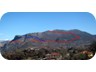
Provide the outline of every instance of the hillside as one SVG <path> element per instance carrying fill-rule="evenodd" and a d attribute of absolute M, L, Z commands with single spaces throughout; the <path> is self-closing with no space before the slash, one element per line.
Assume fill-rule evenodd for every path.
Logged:
<path fill-rule="evenodd" d="M 45 55 L 56 52 L 58 53 L 58 51 L 61 51 L 61 48 L 63 52 L 64 50 L 65 55 L 68 50 L 70 51 L 71 49 L 71 51 L 76 50 L 82 51 L 83 50 L 90 50 L 89 47 L 92 42 L 96 41 L 94 38 L 96 38 L 96 36 L 90 34 L 86 32 L 74 29 L 75 30 L 56 30 L 50 31 L 40 32 L 34 33 L 30 33 L 23 35 L 16 35 L 13 40 L 8 43 L 4 45 L 1 52 L 4 57 L 5 55 L 5 59 L 6 58 L 5 54 L 14 55 L 15 55 L 15 51 L 16 53 L 20 52 L 24 52 L 23 53 L 22 55 L 26 55 L 27 52 L 29 56 L 28 56 L 29 58 L 31 53 L 33 57 L 35 55 L 34 51 L 35 53 L 37 50 L 36 58 L 32 57 L 34 58 L 32 59 L 40 59 L 45 58 Z M 39 51 L 41 55 L 44 54 L 42 58 L 42 56 L 38 58 L 39 53 Z M 64 59 L 68 59 L 65 57 L 63 58 L 62 59 L 66 58 Z M 17 59 L 19 59 L 18 57 Z M 22 59 L 21 57 L 20 59 Z M 14 60 L 14 57 L 13 58 Z"/>

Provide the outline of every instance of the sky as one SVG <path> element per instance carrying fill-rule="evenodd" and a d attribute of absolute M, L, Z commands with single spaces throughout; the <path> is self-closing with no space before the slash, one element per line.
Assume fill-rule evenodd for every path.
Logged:
<path fill-rule="evenodd" d="M 1 19 L 0 22 L 0 40 L 12 40 L 15 36 L 16 35 L 23 35 L 29 33 L 38 32 L 42 32 L 44 31 L 57 29 L 64 30 L 79 29 L 79 30 L 87 32 L 94 35 L 96 34 L 96 21 L 93 15 L 87 12 L 10 12 L 5 14 L 4 14 Z"/>

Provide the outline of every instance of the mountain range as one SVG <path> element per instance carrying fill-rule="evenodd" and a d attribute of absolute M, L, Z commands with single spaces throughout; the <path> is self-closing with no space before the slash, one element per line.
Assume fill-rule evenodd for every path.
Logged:
<path fill-rule="evenodd" d="M 30 33 L 22 35 L 16 35 L 13 40 L 9 41 L 2 41 L 0 42 L 1 46 L 1 53 L 4 58 L 11 60 L 15 60 L 30 59 L 41 60 L 39 59 L 48 60 L 52 59 L 61 60 L 75 60 L 73 59 L 79 60 L 83 59 L 84 60 L 92 58 L 95 54 L 96 48 L 96 35 L 93 35 L 84 31 L 76 30 L 78 29 L 68 30 L 61 30 L 55 29 L 57 30 L 51 30 L 50 32 L 50 30 L 42 32 L 38 32 Z"/>
<path fill-rule="evenodd" d="M 21 49 L 34 47 L 43 48 L 48 46 L 50 48 L 55 48 L 62 47 L 66 48 L 71 47 L 84 47 L 84 45 L 90 45 L 90 43 L 93 43 L 91 42 L 96 41 L 96 35 L 92 35 L 86 32 L 74 29 L 75 30 L 56 30 L 50 31 L 40 32 L 34 33 L 30 33 L 23 35 L 16 35 L 13 40 L 9 42 L 3 46 L 3 50 L 13 50 L 18 48 L 18 49 L 20 48 Z"/>

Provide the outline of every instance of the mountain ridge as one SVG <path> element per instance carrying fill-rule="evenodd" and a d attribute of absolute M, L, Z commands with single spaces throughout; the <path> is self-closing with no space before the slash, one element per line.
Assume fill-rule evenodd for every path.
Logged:
<path fill-rule="evenodd" d="M 59 52 L 57 51 L 60 51 L 60 52 L 64 57 L 61 58 L 63 59 L 67 59 L 66 56 L 67 52 L 71 53 L 72 55 L 74 51 L 76 53 L 73 55 L 81 54 L 83 50 L 84 51 L 91 51 L 91 50 L 90 46 L 92 42 L 96 41 L 94 38 L 96 38 L 96 36 L 90 34 L 86 32 L 78 30 L 59 30 L 55 29 L 57 30 L 51 30 L 50 32 L 50 30 L 42 32 L 30 33 L 23 35 L 16 35 L 13 40 L 12 40 L 4 45 L 1 50 L 1 54 L 6 58 L 10 59 L 25 59 L 31 56 L 31 58 L 36 59 L 43 59 L 42 55 L 43 57 L 44 55 L 44 59 L 49 59 L 47 58 L 46 57 L 47 54 L 52 54 L 50 53 L 54 54 L 54 53 L 54 52 L 57 52 L 57 53 L 55 53 L 56 54 Z M 68 59 L 72 58 L 73 57 L 69 57 L 68 55 Z M 76 59 L 82 59 L 77 57 L 76 57 Z M 62 49 L 63 51 L 65 53 L 62 53 Z M 39 56 L 41 55 L 41 57 L 37 57 Z M 61 54 L 58 54 L 58 56 L 59 55 Z M 18 57 L 19 55 L 19 58 Z M 75 57 L 74 58 L 75 60 Z"/>
<path fill-rule="evenodd" d="M 94 36 L 86 32 L 83 32 L 79 30 L 76 30 L 76 29 L 75 30 L 67 30 L 65 31 L 65 30 L 58 30 L 56 29 L 56 30 L 51 30 L 51 31 L 44 31 L 44 32 L 40 32 L 40 33 L 39 32 L 36 32 L 36 33 L 30 33 L 23 35 L 20 36 L 20 35 L 16 35 L 13 40 L 9 42 L 9 45 L 12 45 L 12 43 L 11 42 L 14 42 L 15 45 L 15 41 L 17 41 L 18 40 L 18 42 L 16 44 L 18 43 L 19 46 L 19 42 L 21 41 L 21 42 L 25 42 L 25 43 L 29 41 L 29 44 L 30 44 L 30 41 L 32 39 L 33 40 L 34 38 L 42 39 L 42 40 L 54 40 L 54 41 L 58 40 L 58 42 L 62 40 L 63 41 L 63 40 L 69 40 L 75 37 L 70 34 L 61 34 L 59 32 L 63 33 L 63 32 L 72 32 L 72 33 L 75 33 L 76 35 L 80 36 L 80 40 L 77 40 L 75 41 L 75 40 L 73 42 L 71 42 L 72 44 L 78 42 L 83 44 L 85 42 L 86 44 L 88 41 L 89 43 L 91 42 L 94 41 Z M 37 43 L 39 43 L 37 45 L 39 44 L 40 45 L 40 44 L 43 44 L 44 42 L 43 43 L 39 41 Z M 33 42 L 33 46 L 34 44 L 37 44 Z M 56 31 L 57 33 L 54 33 Z M 32 36 L 34 36 L 34 38 Z M 56 44 L 56 43 L 53 43 Z M 32 41 L 31 42 L 32 43 Z M 31 37 L 32 37 L 32 38 Z M 36 39 L 35 40 L 36 40 Z M 46 42 L 45 42 L 46 43 Z M 65 44 L 66 44 L 66 43 Z M 50 44 L 51 45 L 51 44 Z M 21 46 L 20 46 L 21 47 Z"/>

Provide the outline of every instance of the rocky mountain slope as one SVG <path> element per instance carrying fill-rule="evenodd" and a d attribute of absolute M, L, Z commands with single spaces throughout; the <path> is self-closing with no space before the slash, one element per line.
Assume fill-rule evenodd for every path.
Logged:
<path fill-rule="evenodd" d="M 61 45 L 62 46 L 63 45 L 67 46 L 68 44 L 73 46 L 80 45 L 86 44 L 84 45 L 91 43 L 93 41 L 94 41 L 95 36 L 85 32 L 78 30 L 71 30 L 67 31 L 63 30 L 55 30 L 51 31 L 47 31 L 39 33 L 40 32 L 36 33 L 31 33 L 20 36 L 19 35 L 15 36 L 15 38 L 3 47 L 6 49 L 7 46 L 7 49 L 16 48 L 27 48 L 29 46 L 38 46 L 36 47 L 45 46 L 49 46 L 47 45 L 51 46 L 53 45 L 53 47 L 54 47 L 58 46 L 57 47 Z"/>
<path fill-rule="evenodd" d="M 11 53 L 17 50 L 23 50 L 30 49 L 28 50 L 33 49 L 51 49 L 49 50 L 54 49 L 65 48 L 63 49 L 67 48 L 71 48 L 73 47 L 78 49 L 79 48 L 84 49 L 88 48 L 88 47 L 92 42 L 96 41 L 95 38 L 96 40 L 96 36 L 90 34 L 86 32 L 74 29 L 75 30 L 56 30 L 50 31 L 40 32 L 34 33 L 30 33 L 23 35 L 16 35 L 13 40 L 4 45 L 1 52 L 2 54 Z"/>

